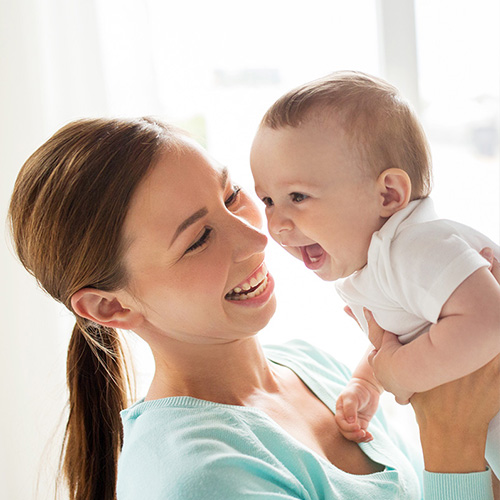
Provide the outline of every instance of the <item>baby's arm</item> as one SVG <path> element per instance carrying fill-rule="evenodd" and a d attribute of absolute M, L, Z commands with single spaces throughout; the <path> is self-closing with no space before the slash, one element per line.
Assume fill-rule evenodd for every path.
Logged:
<path fill-rule="evenodd" d="M 378 353 L 373 360 L 373 368 L 376 376 L 386 390 L 397 394 L 412 392 L 423 392 L 471 373 L 487 363 L 500 352 L 500 287 L 486 267 L 477 270 L 464 281 L 453 293 L 443 307 L 439 321 L 430 327 L 429 331 L 411 342 L 403 346 L 397 342 L 391 342 L 389 347 Z"/>
<path fill-rule="evenodd" d="M 354 371 L 350 381 L 337 399 L 336 410 L 336 421 L 342 434 L 348 439 L 357 442 L 366 442 L 371 440 L 372 436 L 367 430 L 369 423 L 377 409 L 380 395 L 383 389 L 374 376 L 373 371 L 368 362 L 368 356 L 373 348 L 369 348 Z"/>

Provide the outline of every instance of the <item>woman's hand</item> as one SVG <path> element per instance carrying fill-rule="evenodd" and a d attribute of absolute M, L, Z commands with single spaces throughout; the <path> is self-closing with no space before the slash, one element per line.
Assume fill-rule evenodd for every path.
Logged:
<path fill-rule="evenodd" d="M 383 330 L 376 322 L 371 312 L 364 308 L 365 317 L 367 321 L 369 332 L 369 339 L 375 349 L 369 354 L 368 361 L 378 382 L 382 385 L 385 390 L 392 393 L 395 397 L 397 403 L 404 405 L 409 403 L 410 397 L 414 394 L 399 383 L 399 379 L 393 375 L 392 362 L 397 352 L 402 346 L 397 336 L 389 332 Z"/>
<path fill-rule="evenodd" d="M 432 472 L 477 472 L 486 470 L 484 456 L 487 431 L 489 422 L 500 409 L 500 355 L 489 363 L 470 375 L 443 385 L 426 392 L 415 394 L 411 399 L 418 423 L 426 470 Z"/>
<path fill-rule="evenodd" d="M 421 441 L 424 454 L 425 467 L 427 471 L 444 473 L 477 472 L 485 470 L 484 452 L 488 425 L 493 416 L 500 410 L 500 355 L 483 367 L 470 375 L 425 392 L 414 395 L 411 400 L 420 430 Z M 490 270 L 500 284 L 500 265 L 489 249 L 484 249 L 481 253 L 491 263 Z"/>

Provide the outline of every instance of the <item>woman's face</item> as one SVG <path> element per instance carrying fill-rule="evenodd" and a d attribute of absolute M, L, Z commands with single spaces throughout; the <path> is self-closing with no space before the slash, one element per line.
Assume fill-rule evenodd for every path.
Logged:
<path fill-rule="evenodd" d="M 267 238 L 261 231 L 262 221 L 255 203 L 231 182 L 228 172 L 207 155 L 203 149 L 188 139 L 184 139 L 181 150 L 163 154 L 134 193 L 124 226 L 125 240 L 128 244 L 125 256 L 125 265 L 129 275 L 128 295 L 142 314 L 140 327 L 143 331 L 192 343 L 222 343 L 254 335 L 268 323 L 275 310 L 274 283 L 264 264 L 264 254 Z"/>

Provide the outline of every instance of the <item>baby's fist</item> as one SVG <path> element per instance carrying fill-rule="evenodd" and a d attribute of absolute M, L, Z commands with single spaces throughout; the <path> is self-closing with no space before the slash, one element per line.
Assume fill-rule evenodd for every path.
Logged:
<path fill-rule="evenodd" d="M 378 390 L 369 382 L 362 379 L 357 379 L 353 378 L 339 396 L 336 405 L 336 421 L 340 431 L 345 438 L 355 442 L 367 442 L 373 439 L 371 433 L 367 431 L 368 425 L 378 406 L 379 394 Z"/>

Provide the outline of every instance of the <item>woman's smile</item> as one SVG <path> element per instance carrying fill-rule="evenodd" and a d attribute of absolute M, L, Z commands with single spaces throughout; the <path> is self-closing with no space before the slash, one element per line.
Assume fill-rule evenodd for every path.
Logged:
<path fill-rule="evenodd" d="M 257 306 L 266 303 L 269 298 L 272 294 L 274 289 L 274 281 L 268 271 L 264 262 L 254 271 L 244 281 L 240 283 L 225 295 L 225 299 L 229 301 L 236 302 L 240 305 L 251 306 Z"/>

